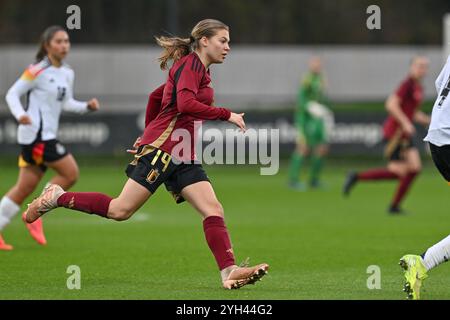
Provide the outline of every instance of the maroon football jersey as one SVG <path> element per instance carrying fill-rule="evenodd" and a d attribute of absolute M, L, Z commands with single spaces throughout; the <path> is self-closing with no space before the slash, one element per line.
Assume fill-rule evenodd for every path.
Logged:
<path fill-rule="evenodd" d="M 153 91 L 149 96 L 149 97 L 146 110 L 145 123 L 145 127 L 147 127 L 153 119 L 155 119 L 161 109 L 162 100 L 165 84 L 163 84 Z"/>
<path fill-rule="evenodd" d="M 211 80 L 209 72 L 204 66 L 196 53 L 193 52 L 179 60 L 171 67 L 163 92 L 160 110 L 156 117 L 149 122 L 145 129 L 142 139 L 141 144 L 148 144 L 160 149 L 183 161 L 187 159 L 192 160 L 196 159 L 195 154 L 195 143 L 197 131 L 194 125 L 195 121 L 198 125 L 204 120 L 228 120 L 231 114 L 229 110 L 225 108 L 211 106 L 214 99 L 214 94 L 211 84 Z M 183 152 L 179 153 L 179 149 L 186 150 L 190 150 L 190 155 Z M 185 133 L 189 133 L 189 139 L 186 139 Z M 177 146 L 175 154 L 171 151 Z"/>
<path fill-rule="evenodd" d="M 412 122 L 413 120 L 414 114 L 419 107 L 423 100 L 423 89 L 420 83 L 409 76 L 407 79 L 403 81 L 397 90 L 395 94 L 399 97 L 401 102 L 400 105 L 403 112 Z M 401 130 L 401 126 L 393 116 L 389 115 L 384 124 L 384 137 L 388 139 L 393 137 L 398 130 Z"/>

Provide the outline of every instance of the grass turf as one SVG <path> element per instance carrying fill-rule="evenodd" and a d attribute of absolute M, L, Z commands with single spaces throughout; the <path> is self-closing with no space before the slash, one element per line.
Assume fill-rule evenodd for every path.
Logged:
<path fill-rule="evenodd" d="M 404 216 L 388 216 L 386 209 L 396 184 L 387 182 L 358 184 L 348 200 L 341 196 L 341 187 L 347 167 L 329 165 L 324 171 L 324 181 L 329 185 L 327 190 L 302 193 L 286 189 L 286 167 L 276 176 L 260 176 L 258 167 L 206 167 L 219 199 L 223 204 L 237 259 L 242 260 L 250 255 L 252 263 L 267 262 L 271 265 L 270 274 L 256 285 L 230 291 L 222 290 L 214 259 L 205 242 L 200 218 L 188 204 L 176 205 L 162 186 L 131 220 L 124 222 L 115 222 L 60 208 L 44 217 L 48 246 L 40 247 L 31 238 L 18 216 L 4 232 L 4 237 L 16 248 L 11 252 L 0 252 L 0 299 L 349 299 L 404 299 L 401 270 L 397 264 L 400 257 L 406 253 L 419 253 L 449 234 L 450 222 L 446 196 L 449 190 L 434 168 L 428 166 L 416 182 L 404 205 L 410 213 Z M 125 180 L 122 166 L 81 166 L 81 178 L 73 191 L 99 191 L 114 195 L 118 194 Z M 422 299 L 448 299 L 449 271 L 447 264 L 430 272 Z M 66 272 L 68 265 L 78 265 L 81 269 L 81 290 L 67 290 L 66 281 L 69 276 Z M 366 283 L 369 275 L 366 270 L 371 264 L 381 267 L 381 290 L 368 290 Z M 3 165 L 0 175 L 0 195 L 16 180 L 17 168 Z"/>

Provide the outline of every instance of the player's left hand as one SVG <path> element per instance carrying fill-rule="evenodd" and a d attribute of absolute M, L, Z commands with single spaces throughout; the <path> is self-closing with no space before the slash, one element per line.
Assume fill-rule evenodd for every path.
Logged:
<path fill-rule="evenodd" d="M 98 110 L 100 106 L 98 100 L 95 98 L 94 98 L 88 101 L 88 109 L 91 111 L 96 111 Z"/>
<path fill-rule="evenodd" d="M 230 119 L 229 117 L 228 121 L 234 124 L 238 127 L 239 127 L 242 132 L 245 132 L 246 130 L 245 122 L 243 118 L 244 118 L 245 113 L 241 113 L 239 114 L 231 112 Z"/>

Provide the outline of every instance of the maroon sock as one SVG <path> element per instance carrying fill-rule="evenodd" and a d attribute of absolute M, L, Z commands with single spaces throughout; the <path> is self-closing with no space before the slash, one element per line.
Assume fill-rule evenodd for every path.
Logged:
<path fill-rule="evenodd" d="M 106 195 L 101 193 L 81 192 L 66 192 L 57 199 L 58 206 L 76 210 L 84 212 L 91 214 L 95 214 L 103 217 L 107 217 L 110 201 L 111 203 L 112 198 Z"/>
<path fill-rule="evenodd" d="M 417 174 L 417 172 L 411 172 L 407 174 L 407 175 L 400 179 L 400 181 L 394 198 L 392 204 L 393 207 L 398 207 L 404 197 L 409 189 L 414 179 Z"/>
<path fill-rule="evenodd" d="M 387 180 L 396 179 L 398 178 L 396 174 L 391 172 L 385 168 L 381 168 L 379 169 L 374 169 L 359 173 L 358 174 L 358 180 Z"/>
<path fill-rule="evenodd" d="M 203 226 L 206 239 L 207 243 L 215 258 L 220 271 L 232 265 L 235 265 L 234 255 L 228 231 L 225 225 L 223 217 L 217 216 L 210 216 L 203 220 Z"/>

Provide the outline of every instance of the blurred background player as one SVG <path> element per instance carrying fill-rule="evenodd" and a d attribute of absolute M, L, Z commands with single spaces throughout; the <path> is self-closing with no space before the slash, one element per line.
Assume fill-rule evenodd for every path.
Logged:
<path fill-rule="evenodd" d="M 386 102 L 386 109 L 389 115 L 384 124 L 383 130 L 385 146 L 384 155 L 388 160 L 387 167 L 383 168 L 372 169 L 362 172 L 353 172 L 349 173 L 343 187 L 343 193 L 347 196 L 358 181 L 399 180 L 398 187 L 390 205 L 388 211 L 393 214 L 402 213 L 401 202 L 412 184 L 415 178 L 420 172 L 422 166 L 419 151 L 413 143 L 413 137 L 416 131 L 413 122 L 428 126 L 430 122 L 430 117 L 419 110 L 424 94 L 423 92 L 422 81 L 428 72 L 429 62 L 427 58 L 422 56 L 413 57 L 410 67 L 408 77 L 401 83 L 396 92 L 389 96 Z"/>
<path fill-rule="evenodd" d="M 195 145 L 195 121 L 218 120 L 229 121 L 245 131 L 244 114 L 236 114 L 225 108 L 212 106 L 214 99 L 214 92 L 212 88 L 209 67 L 213 64 L 223 63 L 229 51 L 229 27 L 218 20 L 208 19 L 199 22 L 193 29 L 189 38 L 169 37 L 159 37 L 156 42 L 164 49 L 160 59 L 162 71 L 166 69 L 169 63 L 173 62 L 165 86 L 160 86 L 150 97 L 148 106 L 156 111 L 147 110 L 146 125 L 142 138 L 137 140 L 135 144 L 139 144 L 135 157 L 126 170 L 128 179 L 120 195 L 114 199 L 104 194 L 89 192 L 65 192 L 56 184 L 51 185 L 41 196 L 32 202 L 26 213 L 26 221 L 32 223 L 43 214 L 57 207 L 64 207 L 119 221 L 128 220 L 154 193 L 163 182 L 178 204 L 186 200 L 203 217 L 203 226 L 206 240 L 219 268 L 223 287 L 227 289 L 235 289 L 254 283 L 267 273 L 269 265 L 261 264 L 252 267 L 236 265 L 231 241 L 224 219 L 223 209 L 201 164 L 196 162 Z M 189 132 L 189 138 L 179 140 L 176 136 L 181 130 Z"/>
<path fill-rule="evenodd" d="M 440 73 L 435 83 L 438 96 L 434 104 L 432 114 L 430 127 L 427 135 L 424 140 L 428 141 L 433 161 L 442 176 L 450 186 L 450 99 L 449 95 L 450 91 L 450 55 L 446 64 Z M 450 258 L 450 235 L 445 238 L 425 251 L 422 255 L 405 255 L 400 260 L 400 265 L 404 270 L 405 281 L 404 290 L 407 294 L 409 299 L 420 299 L 420 289 L 423 281 L 428 277 L 427 272 L 433 268 L 449 260 Z"/>
<path fill-rule="evenodd" d="M 300 174 L 306 158 L 310 157 L 310 169 L 309 186 L 313 188 L 321 187 L 320 174 L 323 166 L 324 158 L 328 151 L 328 139 L 334 124 L 334 119 L 333 114 L 326 105 L 329 105 L 324 94 L 324 90 L 326 85 L 324 77 L 322 73 L 322 63 L 320 57 L 312 57 L 309 62 L 309 70 L 302 82 L 298 95 L 297 106 L 295 114 L 295 122 L 298 132 L 296 147 L 292 155 L 289 171 L 289 186 L 294 189 L 299 190 L 307 190 L 307 185 L 300 180 Z"/>
<path fill-rule="evenodd" d="M 83 114 L 98 109 L 100 103 L 95 99 L 85 102 L 73 100 L 73 93 L 74 71 L 63 60 L 69 52 L 70 48 L 69 36 L 63 28 L 58 26 L 51 26 L 45 30 L 41 37 L 40 47 L 36 57 L 36 63 L 30 65 L 9 90 L 6 96 L 7 103 L 13 115 L 19 123 L 18 130 L 18 142 L 22 148 L 19 158 L 19 175 L 16 183 L 3 197 L 0 202 L 0 250 L 10 250 L 14 248 L 5 242 L 1 234 L 2 230 L 8 225 L 13 217 L 18 213 L 23 202 L 35 189 L 43 177 L 47 168 L 51 168 L 57 173 L 49 182 L 59 184 L 65 191 L 76 183 L 79 174 L 77 164 L 74 158 L 57 139 L 57 135 L 60 115 L 62 110 Z M 33 238 L 40 244 L 45 244 L 46 240 L 43 231 L 42 222 L 39 218 L 34 224 L 26 224 Z M 22 105 L 20 98 L 26 94 L 26 106 Z"/>

